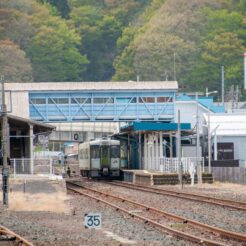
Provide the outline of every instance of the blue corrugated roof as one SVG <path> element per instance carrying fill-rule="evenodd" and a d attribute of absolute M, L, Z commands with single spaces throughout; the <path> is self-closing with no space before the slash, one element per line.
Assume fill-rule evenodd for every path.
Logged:
<path fill-rule="evenodd" d="M 176 123 L 172 123 L 154 122 L 132 122 L 132 123 L 125 127 L 123 128 L 125 129 L 129 127 L 131 130 L 138 131 L 174 131 L 178 130 L 178 124 Z M 189 123 L 181 123 L 180 126 L 182 131 L 187 130 L 191 130 L 191 124 Z"/>
<path fill-rule="evenodd" d="M 212 112 L 217 113 L 224 113 L 225 111 L 225 110 L 224 106 L 220 105 L 216 105 L 213 100 L 213 97 L 211 97 L 199 96 L 198 98 L 199 104 L 200 104 L 205 107 L 211 110 Z M 195 96 L 190 96 L 184 93 L 179 95 L 176 98 L 177 101 L 192 101 L 196 100 Z"/>

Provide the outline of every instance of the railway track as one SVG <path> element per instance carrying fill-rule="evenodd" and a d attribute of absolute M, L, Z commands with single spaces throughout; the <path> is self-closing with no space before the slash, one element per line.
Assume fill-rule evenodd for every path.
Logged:
<path fill-rule="evenodd" d="M 5 244 L 9 245 L 11 244 L 7 244 L 12 242 L 14 244 L 12 245 L 25 246 L 33 246 L 33 244 L 29 242 L 25 239 L 19 235 L 15 233 L 7 228 L 1 225 L 0 226 L 0 245 L 2 245 L 1 242 L 5 242 L 7 243 Z"/>
<path fill-rule="evenodd" d="M 214 245 L 246 245 L 246 235 L 225 230 L 205 224 L 166 212 L 153 207 L 147 206 L 125 198 L 116 196 L 110 194 L 86 187 L 80 185 L 80 184 L 68 181 L 67 182 L 67 189 L 79 194 L 96 200 L 104 203 L 135 218 L 142 220 L 145 223 L 155 227 L 167 233 L 183 239 L 189 241 L 193 242 L 197 244 Z"/>
<path fill-rule="evenodd" d="M 246 211 L 246 202 L 242 202 L 224 199 L 216 198 L 208 196 L 201 195 L 190 193 L 173 191 L 165 189 L 161 189 L 145 186 L 132 184 L 124 182 L 117 181 L 114 181 L 110 182 L 104 182 L 111 185 L 113 185 L 141 191 L 153 193 L 160 195 L 165 195 L 188 200 L 205 203 L 216 205 L 233 209 Z"/>

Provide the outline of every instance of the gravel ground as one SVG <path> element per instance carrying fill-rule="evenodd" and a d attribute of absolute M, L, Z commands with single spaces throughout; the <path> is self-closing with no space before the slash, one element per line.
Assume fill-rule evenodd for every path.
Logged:
<path fill-rule="evenodd" d="M 7 209 L 0 206 L 0 223 L 29 240 L 35 245 L 40 246 L 47 246 L 100 245 L 148 245 L 152 246 L 167 245 L 192 245 L 181 240 L 178 240 L 155 229 L 147 226 L 141 222 L 128 217 L 107 206 L 90 199 L 75 195 L 70 194 L 66 195 L 65 186 L 64 182 L 59 181 L 37 180 L 28 180 L 25 185 L 23 181 L 10 182 L 11 191 L 9 201 L 9 208 Z M 98 230 L 84 228 L 84 213 L 94 212 L 101 213 L 102 217 L 102 228 Z"/>
<path fill-rule="evenodd" d="M 199 221 L 203 223 L 222 228 L 224 229 L 241 233 L 246 233 L 246 213 L 243 211 L 226 208 L 214 205 L 209 205 L 205 203 L 201 203 L 167 196 L 158 195 L 145 192 L 130 190 L 129 189 L 100 183 L 94 183 L 88 182 L 87 185 L 107 192 L 111 192 L 112 194 L 126 197 L 132 200 L 152 206 L 166 211 L 178 215 L 191 219 Z M 218 190 L 217 185 L 210 185 L 209 188 L 206 184 L 204 189 L 200 186 L 194 187 L 190 190 L 187 186 L 184 191 L 189 192 L 193 192 L 195 191 L 200 194 L 208 194 L 217 197 L 217 193 L 219 193 L 221 198 L 234 199 L 236 190 L 234 190 L 235 186 L 231 184 L 231 190 L 227 183 L 226 188 L 221 187 Z M 243 202 L 246 200 L 246 196 L 245 187 L 242 186 L 240 190 L 238 188 L 237 194 Z M 177 186 L 170 189 L 177 189 L 175 190 L 181 189 Z"/>
<path fill-rule="evenodd" d="M 193 186 L 187 185 L 183 186 L 183 190 L 180 185 L 170 186 L 155 186 L 159 188 L 164 188 L 166 189 L 186 192 L 206 195 L 214 197 L 227 199 L 239 201 L 246 202 L 246 185 L 244 185 L 229 183 L 215 182 L 212 184 L 205 184 L 199 185 L 197 184 Z"/>

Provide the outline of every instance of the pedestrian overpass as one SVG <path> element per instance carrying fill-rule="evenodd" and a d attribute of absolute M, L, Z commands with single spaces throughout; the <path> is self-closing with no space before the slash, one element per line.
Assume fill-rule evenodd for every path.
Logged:
<path fill-rule="evenodd" d="M 91 82 L 69 83 L 33 83 L 28 92 L 29 117 L 34 120 L 49 122 L 69 122 L 88 121 L 92 122 L 99 121 L 125 121 L 156 121 L 173 122 L 174 118 L 174 108 L 175 96 L 178 88 L 177 81 L 165 81 L 161 82 Z"/>

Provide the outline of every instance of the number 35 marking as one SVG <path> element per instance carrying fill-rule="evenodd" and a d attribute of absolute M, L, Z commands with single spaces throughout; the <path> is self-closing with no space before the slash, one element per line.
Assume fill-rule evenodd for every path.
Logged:
<path fill-rule="evenodd" d="M 86 229 L 87 228 L 92 229 L 90 228 L 100 229 L 101 227 L 101 214 L 97 213 L 88 213 L 90 214 L 85 214 L 85 219 L 84 224 Z"/>

